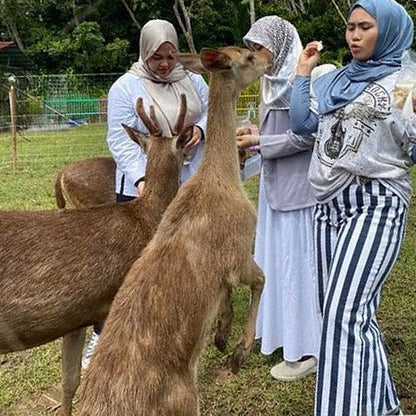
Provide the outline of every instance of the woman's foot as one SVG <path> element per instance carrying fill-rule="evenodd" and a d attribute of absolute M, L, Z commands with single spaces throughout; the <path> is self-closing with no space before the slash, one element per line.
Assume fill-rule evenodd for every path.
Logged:
<path fill-rule="evenodd" d="M 291 381 L 298 380 L 308 375 L 317 371 L 317 361 L 315 357 L 311 357 L 304 360 L 295 361 L 297 362 L 284 361 L 276 365 L 272 368 L 270 372 L 271 376 L 277 380 L 284 381 Z"/>

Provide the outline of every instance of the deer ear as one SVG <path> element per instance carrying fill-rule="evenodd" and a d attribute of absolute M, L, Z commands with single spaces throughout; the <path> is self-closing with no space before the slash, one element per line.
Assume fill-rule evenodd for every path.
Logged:
<path fill-rule="evenodd" d="M 204 67 L 198 54 L 186 53 L 171 52 L 172 55 L 176 57 L 177 61 L 185 68 L 193 72 L 198 74 L 207 73 L 207 69 L 205 68 Z"/>
<path fill-rule="evenodd" d="M 126 125 L 122 123 L 123 128 L 125 129 L 127 133 L 131 140 L 132 140 L 136 143 L 143 149 L 146 154 L 148 152 L 147 151 L 149 143 L 149 137 L 144 134 L 140 132 L 134 128 Z"/>
<path fill-rule="evenodd" d="M 182 130 L 182 131 L 179 135 L 176 140 L 176 146 L 177 148 L 181 148 L 183 149 L 188 142 L 192 139 L 193 133 L 193 126 L 191 125 Z"/>
<path fill-rule="evenodd" d="M 231 58 L 227 55 L 219 50 L 207 48 L 202 48 L 200 55 L 203 66 L 210 71 L 229 69 L 231 68 Z"/>

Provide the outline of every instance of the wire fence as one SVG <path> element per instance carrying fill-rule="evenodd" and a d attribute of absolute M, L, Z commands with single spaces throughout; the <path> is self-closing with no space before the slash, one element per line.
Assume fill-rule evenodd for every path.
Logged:
<path fill-rule="evenodd" d="M 18 76 L 13 79 L 17 92 L 17 123 L 20 130 L 57 130 L 72 126 L 89 123 L 106 122 L 107 94 L 111 85 L 121 74 L 117 73 L 101 74 L 86 74 L 78 75 L 69 73 L 61 75 L 27 76 Z M 11 119 L 8 95 L 11 79 L 3 77 L 1 81 L 0 106 L 0 128 L 6 130 L 10 128 Z"/>
<path fill-rule="evenodd" d="M 17 156 L 17 167 L 26 167 L 36 163 L 41 163 L 45 155 L 56 157 L 57 165 L 84 158 L 109 154 L 105 141 L 107 110 L 107 94 L 111 84 L 122 74 L 118 73 L 94 74 L 75 74 L 69 73 L 63 75 L 19 76 L 12 79 L 5 77 L 0 77 L 0 169 L 10 165 L 11 116 L 9 98 L 10 84 L 14 84 L 16 90 Z M 242 92 L 236 110 L 236 116 L 247 116 L 256 119 L 259 98 L 257 94 Z"/>

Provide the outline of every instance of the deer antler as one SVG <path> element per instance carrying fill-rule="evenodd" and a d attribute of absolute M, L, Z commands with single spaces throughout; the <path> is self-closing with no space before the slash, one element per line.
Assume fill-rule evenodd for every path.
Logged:
<path fill-rule="evenodd" d="M 161 131 L 157 123 L 153 106 L 151 104 L 150 109 L 150 119 L 146 112 L 143 104 L 143 100 L 140 96 L 137 100 L 136 105 L 136 109 L 137 113 L 147 129 L 152 136 L 161 136 Z"/>
<path fill-rule="evenodd" d="M 187 111 L 187 104 L 186 95 L 181 93 L 180 98 L 180 102 L 178 118 L 174 128 L 174 134 L 178 134 L 183 130 Z"/>

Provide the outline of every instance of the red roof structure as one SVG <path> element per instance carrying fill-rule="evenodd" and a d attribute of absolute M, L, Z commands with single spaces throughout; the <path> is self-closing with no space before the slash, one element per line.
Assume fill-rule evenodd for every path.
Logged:
<path fill-rule="evenodd" d="M 11 41 L 0 41 L 0 50 L 4 49 L 13 44 L 15 43 Z"/>

